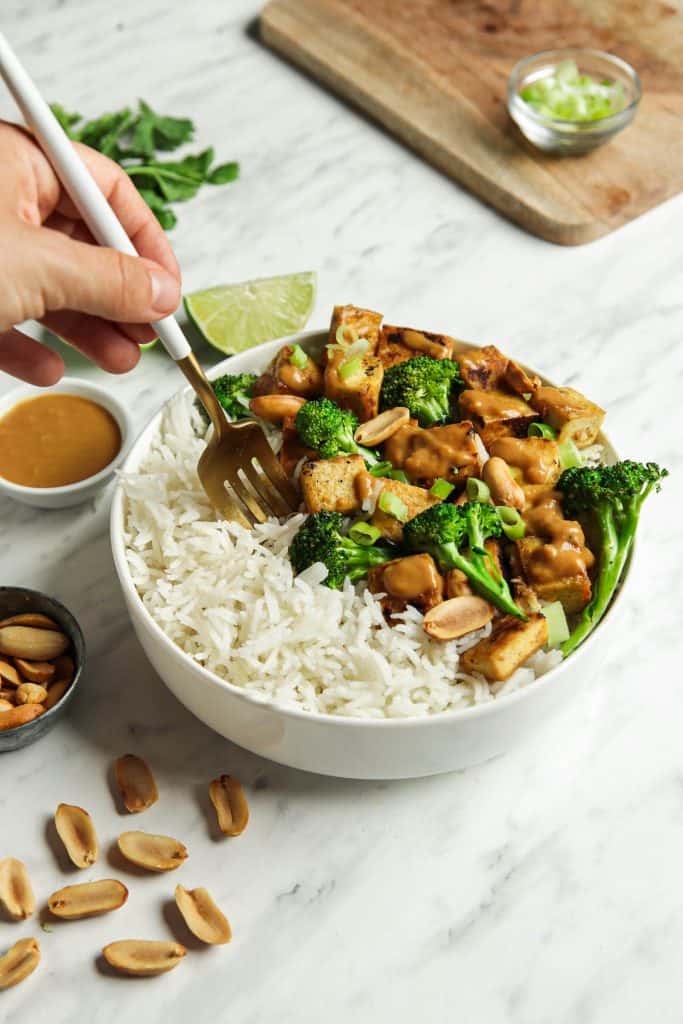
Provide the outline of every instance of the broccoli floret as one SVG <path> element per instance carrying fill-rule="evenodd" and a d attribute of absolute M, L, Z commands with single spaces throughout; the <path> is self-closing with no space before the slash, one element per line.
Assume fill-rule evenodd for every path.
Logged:
<path fill-rule="evenodd" d="M 375 546 L 361 546 L 342 534 L 343 518 L 339 512 L 319 511 L 309 516 L 295 535 L 290 545 L 289 556 L 295 572 L 299 573 L 315 563 L 323 562 L 329 570 L 324 584 L 333 589 L 340 589 L 346 577 L 354 581 L 364 577 L 371 567 L 388 561 L 394 556 L 389 549 Z"/>
<path fill-rule="evenodd" d="M 378 463 L 379 459 L 374 452 L 357 444 L 354 439 L 354 434 L 359 422 L 357 418 L 352 412 L 343 410 L 328 398 L 323 397 L 306 402 L 297 413 L 295 423 L 300 439 L 305 446 L 316 450 L 324 458 L 332 458 L 341 454 L 360 454 L 370 466 Z"/>
<path fill-rule="evenodd" d="M 386 371 L 383 380 L 381 392 L 381 404 L 383 409 L 399 406 L 406 406 L 422 427 L 428 427 L 448 419 L 450 412 L 450 399 L 453 388 L 462 384 L 458 364 L 449 359 L 436 360 L 426 356 L 420 356 L 395 365 Z"/>
<path fill-rule="evenodd" d="M 563 506 L 566 516 L 589 518 L 597 528 L 600 538 L 600 548 L 597 573 L 593 583 L 592 599 L 583 611 L 575 628 L 560 650 L 566 656 L 573 652 L 597 625 L 607 609 L 617 587 L 633 542 L 643 502 L 651 491 L 660 489 L 660 482 L 669 472 L 654 463 L 642 463 L 626 460 L 611 466 L 569 468 L 563 472 L 556 486 L 563 496 Z"/>
<path fill-rule="evenodd" d="M 233 420 L 246 418 L 252 415 L 249 410 L 248 403 L 253 394 L 253 388 L 257 379 L 257 375 L 246 373 L 233 375 L 227 374 L 220 377 L 212 382 L 213 389 L 222 407 Z"/>
<path fill-rule="evenodd" d="M 430 553 L 443 569 L 459 568 L 465 574 L 479 594 L 505 612 L 522 619 L 526 618 L 511 596 L 507 583 L 484 545 L 486 539 L 499 537 L 503 531 L 501 521 L 495 506 L 479 501 L 471 501 L 461 505 L 440 503 L 422 512 L 403 526 L 405 541 L 411 550 Z"/>

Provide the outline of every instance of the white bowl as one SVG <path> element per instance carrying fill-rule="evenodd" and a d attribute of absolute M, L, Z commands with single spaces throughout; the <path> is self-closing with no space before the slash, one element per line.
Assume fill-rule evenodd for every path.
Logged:
<path fill-rule="evenodd" d="M 597 629 L 570 658 L 527 687 L 488 703 L 422 718 L 398 719 L 361 719 L 340 717 L 282 707 L 241 690 L 199 665 L 172 642 L 147 612 L 134 586 L 126 560 L 123 530 L 124 501 L 120 485 L 114 496 L 111 518 L 111 537 L 114 560 L 133 627 L 153 667 L 180 702 L 209 727 L 239 745 L 259 755 L 296 768 L 338 777 L 368 779 L 392 779 L 416 777 L 461 769 L 497 756 L 539 727 L 542 721 L 574 696 L 578 687 L 592 680 L 614 633 L 619 595 Z M 326 336 L 319 332 L 305 332 L 291 338 L 274 341 L 219 363 L 209 376 L 230 372 L 260 372 L 284 343 L 296 341 L 305 348 L 318 348 Z M 162 412 L 158 413 L 136 441 L 122 471 L 135 473 L 159 428 Z M 609 459 L 618 457 L 609 442 L 601 435 Z"/>
<path fill-rule="evenodd" d="M 67 394 L 91 399 L 104 408 L 115 418 L 121 433 L 121 448 L 115 458 L 99 472 L 81 481 L 60 487 L 36 488 L 17 484 L 0 477 L 0 490 L 19 502 L 30 506 L 51 509 L 63 508 L 79 504 L 90 499 L 112 479 L 116 469 L 127 456 L 133 436 L 133 423 L 125 407 L 104 387 L 83 379 L 65 377 L 48 391 L 28 385 L 19 386 L 0 398 L 0 418 L 19 402 L 45 393 Z"/>

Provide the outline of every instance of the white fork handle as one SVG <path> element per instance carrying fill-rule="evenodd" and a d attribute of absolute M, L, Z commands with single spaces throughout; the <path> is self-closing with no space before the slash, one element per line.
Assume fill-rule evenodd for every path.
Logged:
<path fill-rule="evenodd" d="M 134 256 L 138 253 L 106 199 L 77 153 L 35 85 L 13 51 L 4 35 L 0 31 L 0 73 L 29 126 L 48 157 L 57 175 L 98 243 Z M 152 323 L 169 355 L 177 361 L 191 354 L 191 348 L 173 315 Z"/>

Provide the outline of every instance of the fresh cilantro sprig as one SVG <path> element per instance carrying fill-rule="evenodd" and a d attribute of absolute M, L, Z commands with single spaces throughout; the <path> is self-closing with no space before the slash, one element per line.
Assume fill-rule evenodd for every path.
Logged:
<path fill-rule="evenodd" d="M 166 161 L 157 158 L 158 152 L 171 152 L 192 139 L 195 126 L 190 119 L 158 115 L 145 101 L 139 100 L 137 111 L 127 107 L 85 122 L 79 113 L 68 112 L 58 103 L 51 104 L 52 110 L 64 130 L 71 139 L 85 143 L 117 162 L 131 178 L 163 227 L 168 230 L 176 225 L 177 217 L 168 204 L 192 199 L 203 184 L 220 185 L 233 181 L 239 176 L 239 165 L 234 162 L 214 165 L 214 150 L 210 147 L 198 154 L 189 155 L 180 160 Z"/>

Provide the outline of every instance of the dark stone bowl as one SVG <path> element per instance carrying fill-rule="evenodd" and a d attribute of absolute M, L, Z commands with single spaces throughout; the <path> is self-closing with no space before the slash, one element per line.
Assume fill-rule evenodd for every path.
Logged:
<path fill-rule="evenodd" d="M 39 592 L 19 587 L 0 587 L 0 620 L 22 613 L 33 612 L 45 614 L 54 620 L 71 640 L 71 655 L 74 659 L 75 675 L 71 685 L 62 698 L 55 706 L 34 720 L 16 728 L 0 732 L 0 753 L 16 750 L 31 744 L 49 732 L 64 714 L 73 697 L 81 676 L 86 657 L 85 641 L 81 629 L 73 615 L 60 603 L 52 598 Z"/>

